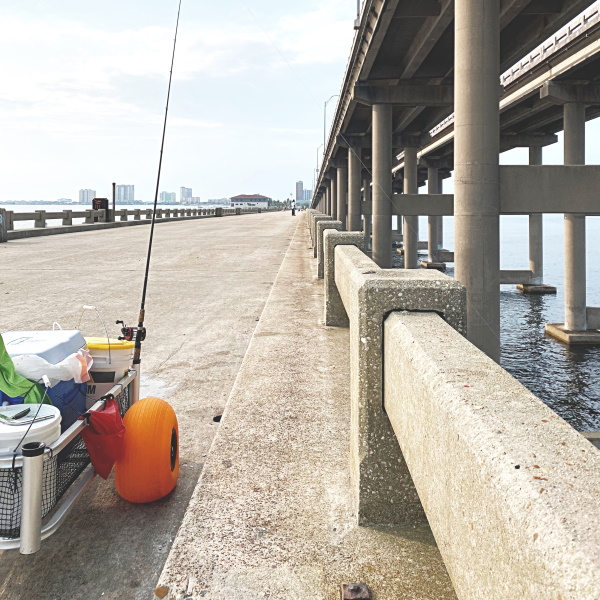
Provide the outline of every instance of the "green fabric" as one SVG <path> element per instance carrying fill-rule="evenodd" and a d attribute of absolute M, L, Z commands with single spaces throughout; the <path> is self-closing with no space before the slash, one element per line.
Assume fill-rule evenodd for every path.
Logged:
<path fill-rule="evenodd" d="M 13 362 L 6 349 L 1 334 L 0 337 L 0 390 L 10 398 L 24 397 L 24 403 L 35 403 L 39 404 L 43 402 L 45 393 L 42 385 L 32 382 L 16 373 Z M 46 404 L 52 404 L 47 397 L 46 396 Z"/>

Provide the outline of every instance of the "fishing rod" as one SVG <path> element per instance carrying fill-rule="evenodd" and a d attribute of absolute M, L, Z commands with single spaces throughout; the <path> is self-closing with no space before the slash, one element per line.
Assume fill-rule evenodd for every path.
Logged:
<path fill-rule="evenodd" d="M 145 316 L 145 305 L 147 290 L 155 224 L 163 156 L 168 113 L 176 46 L 181 6 L 182 0 L 179 0 L 177 17 L 170 70 L 162 136 L 153 210 L 147 255 L 142 295 L 137 327 L 126 327 L 122 320 L 116 323 L 122 325 L 122 336 L 118 339 L 135 340 L 133 366 L 141 364 L 141 351 L 142 343 L 146 337 L 146 330 L 144 326 Z"/>

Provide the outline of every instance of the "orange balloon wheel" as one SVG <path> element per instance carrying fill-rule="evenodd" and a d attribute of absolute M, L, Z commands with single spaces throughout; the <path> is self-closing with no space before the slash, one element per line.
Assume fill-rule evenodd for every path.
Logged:
<path fill-rule="evenodd" d="M 124 453 L 115 465 L 115 482 L 117 493 L 126 500 L 135 503 L 149 503 L 164 497 L 173 490 L 177 482 L 179 470 L 179 437 L 177 417 L 171 406 L 162 399 L 150 397 L 138 401 L 129 409 L 124 418 L 125 432 Z"/>

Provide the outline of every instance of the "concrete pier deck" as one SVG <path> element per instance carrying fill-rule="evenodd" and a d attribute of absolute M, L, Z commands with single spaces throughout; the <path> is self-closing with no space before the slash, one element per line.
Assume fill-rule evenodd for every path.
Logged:
<path fill-rule="evenodd" d="M 41 600 L 148 600 L 153 591 L 218 427 L 212 417 L 222 412 L 297 223 L 289 213 L 270 213 L 157 224 L 147 302 L 148 337 L 142 354 L 142 394 L 163 396 L 174 406 L 179 418 L 181 438 L 181 467 L 179 483 L 174 493 L 164 500 L 147 506 L 127 504 L 116 495 L 113 484 L 97 478 L 58 532 L 43 543 L 39 554 L 23 557 L 16 551 L 0 552 L 0 597 L 4 600 L 30 599 Z M 0 245 L 0 330 L 51 328 L 54 320 L 66 328 L 77 328 L 84 304 L 97 306 L 112 336 L 117 335 L 116 318 L 135 325 L 139 308 L 149 227 L 124 228 L 19 240 Z M 80 325 L 85 334 L 102 335 L 104 328 L 94 313 L 87 310 Z"/>
<path fill-rule="evenodd" d="M 238 375 L 198 485 L 191 500 L 156 590 L 158 598 L 237 600 L 249 598 L 332 600 L 339 598 L 339 584 L 366 581 L 377 600 L 450 600 L 456 597 L 429 528 L 358 528 L 350 491 L 350 412 L 348 330 L 323 326 L 323 283 L 318 278 L 306 226 L 302 216 Z"/>

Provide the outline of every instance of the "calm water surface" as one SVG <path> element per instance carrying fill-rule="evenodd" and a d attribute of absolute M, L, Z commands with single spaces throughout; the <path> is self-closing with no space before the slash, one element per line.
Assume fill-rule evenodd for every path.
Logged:
<path fill-rule="evenodd" d="M 557 288 L 557 295 L 525 295 L 517 291 L 515 286 L 501 286 L 501 365 L 579 431 L 600 430 L 600 346 L 567 346 L 545 335 L 544 327 L 547 322 L 564 322 L 563 215 L 544 215 L 544 282 Z M 528 217 L 504 215 L 501 219 L 501 269 L 528 269 Z M 600 306 L 600 217 L 587 217 L 587 306 Z M 444 218 L 444 248 L 454 250 L 453 218 Z M 420 218 L 420 239 L 426 239 L 427 220 Z M 446 272 L 453 277 L 453 268 Z"/>

